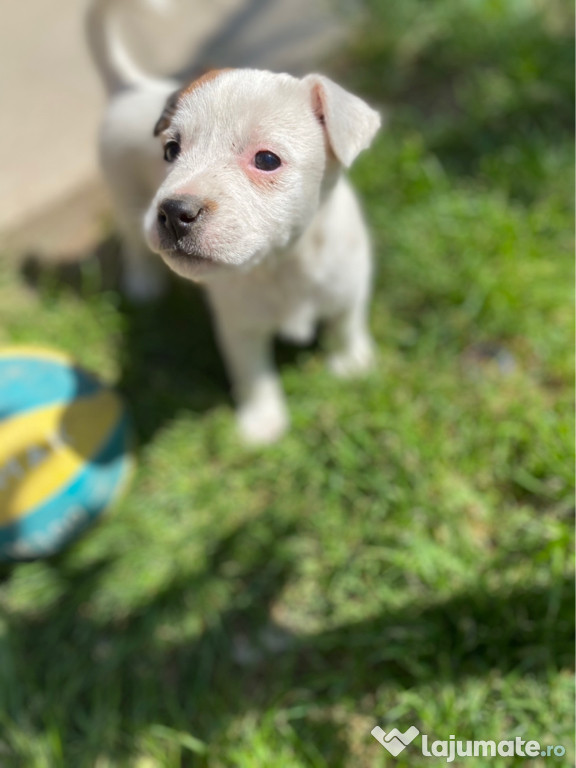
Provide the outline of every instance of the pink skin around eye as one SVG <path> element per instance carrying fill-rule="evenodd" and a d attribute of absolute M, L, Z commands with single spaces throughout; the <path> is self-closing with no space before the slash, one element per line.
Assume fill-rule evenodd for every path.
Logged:
<path fill-rule="evenodd" d="M 280 157 L 277 152 L 265 146 L 252 147 L 246 150 L 240 155 L 239 159 L 241 166 L 248 176 L 250 180 L 259 185 L 264 186 L 274 184 L 277 180 L 278 174 L 282 172 L 283 167 L 283 163 L 276 169 L 269 171 L 259 170 L 255 165 L 255 155 L 259 152 L 267 151 L 272 152 Z"/>

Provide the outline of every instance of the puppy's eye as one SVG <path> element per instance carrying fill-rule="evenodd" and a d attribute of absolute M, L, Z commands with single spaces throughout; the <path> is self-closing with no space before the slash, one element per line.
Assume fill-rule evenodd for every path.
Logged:
<path fill-rule="evenodd" d="M 180 153 L 180 145 L 175 141 L 168 141 L 164 147 L 164 160 L 171 163 L 177 158 Z"/>
<path fill-rule="evenodd" d="M 281 161 L 279 157 L 270 151 L 265 150 L 257 152 L 254 158 L 254 164 L 257 169 L 264 171 L 273 171 L 280 167 Z"/>

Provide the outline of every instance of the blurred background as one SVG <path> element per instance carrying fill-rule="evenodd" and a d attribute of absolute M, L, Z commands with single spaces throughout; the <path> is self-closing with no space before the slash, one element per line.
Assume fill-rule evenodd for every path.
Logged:
<path fill-rule="evenodd" d="M 107 207 L 98 174 L 96 143 L 98 126 L 104 107 L 104 95 L 84 41 L 84 18 L 86 3 L 65 0 L 54 7 L 35 2 L 3 8 L 0 41 L 3 52 L 0 76 L 0 237 L 17 249 L 32 248 L 40 254 L 71 257 L 89 249 L 99 237 L 98 218 Z M 118 17 L 128 44 L 143 68 L 155 73 L 172 74 L 194 68 L 221 65 L 262 67 L 305 73 L 344 32 L 343 22 L 325 0 L 249 0 L 219 0 L 209 3 L 186 0 L 167 0 L 162 12 L 151 10 L 143 3 L 131 0 L 118 3 Z"/>
<path fill-rule="evenodd" d="M 127 6 L 124 27 L 141 60 L 156 72 L 232 64 L 327 73 L 387 113 L 387 128 L 352 170 L 373 235 L 377 273 L 371 321 L 380 355 L 378 370 L 363 382 L 337 383 L 326 373 L 319 348 L 276 348 L 293 420 L 292 432 L 278 445 L 254 454 L 236 443 L 230 397 L 202 295 L 195 287 L 175 280 L 167 298 L 147 308 L 130 306 L 116 289 L 118 242 L 97 170 L 95 139 L 104 97 L 84 47 L 82 5 L 66 0 L 51 5 L 5 3 L 0 18 L 0 345 L 34 343 L 62 349 L 117 388 L 129 403 L 137 442 L 137 469 L 130 489 L 106 520 L 56 558 L 2 568 L 0 592 L 0 764 L 9 768 L 247 766 L 319 767 L 428 765 L 414 744 L 394 759 L 370 735 L 371 728 L 416 728 L 436 739 L 532 739 L 567 749 L 557 765 L 573 764 L 573 310 L 574 10 L 564 0 L 370 0 L 326 3 L 280 0 L 175 0 L 163 15 Z M 498 768 L 524 764 L 521 758 L 495 757 L 489 764 Z"/>

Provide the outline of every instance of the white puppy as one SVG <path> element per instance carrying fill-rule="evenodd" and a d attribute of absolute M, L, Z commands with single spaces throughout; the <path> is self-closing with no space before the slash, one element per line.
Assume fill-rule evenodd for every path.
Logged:
<path fill-rule="evenodd" d="M 287 428 L 288 420 L 281 386 L 273 365 L 271 345 L 274 333 L 301 343 L 312 339 L 317 321 L 324 321 L 331 351 L 330 365 L 338 375 L 362 373 L 372 362 L 372 345 L 366 324 L 371 277 L 370 243 L 356 198 L 342 172 L 371 142 L 380 125 L 380 116 L 368 105 L 324 76 L 313 74 L 300 79 L 285 74 L 239 69 L 211 71 L 186 86 L 145 76 L 132 64 L 112 27 L 114 0 L 94 0 L 89 11 L 88 30 L 93 55 L 111 96 L 101 135 L 101 157 L 125 246 L 125 288 L 133 298 L 157 296 L 165 279 L 156 253 L 180 276 L 205 283 L 237 403 L 240 432 L 248 443 L 265 443 L 275 441 Z"/>

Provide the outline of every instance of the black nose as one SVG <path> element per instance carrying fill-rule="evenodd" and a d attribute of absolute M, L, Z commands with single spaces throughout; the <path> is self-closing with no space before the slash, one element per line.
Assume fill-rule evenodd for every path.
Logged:
<path fill-rule="evenodd" d="M 203 202 L 200 198 L 190 195 L 181 195 L 163 200 L 158 207 L 158 222 L 161 229 L 171 234 L 174 240 L 177 241 L 189 233 L 194 224 L 199 217 L 203 209 Z"/>

